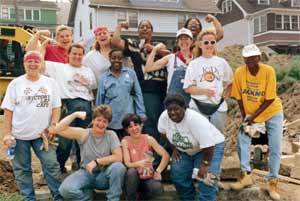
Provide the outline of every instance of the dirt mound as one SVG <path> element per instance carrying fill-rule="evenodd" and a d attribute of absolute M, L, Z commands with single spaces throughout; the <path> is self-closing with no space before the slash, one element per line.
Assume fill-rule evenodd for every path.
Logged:
<path fill-rule="evenodd" d="M 0 192 L 6 192 L 13 193 L 18 191 L 17 188 L 17 187 L 13 173 L 13 172 L 12 168 L 8 161 L 0 160 Z"/>

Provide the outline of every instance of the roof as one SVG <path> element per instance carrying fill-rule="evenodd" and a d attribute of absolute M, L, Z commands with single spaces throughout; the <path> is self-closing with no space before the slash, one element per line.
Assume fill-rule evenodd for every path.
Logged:
<path fill-rule="evenodd" d="M 58 10 L 58 8 L 55 2 L 48 1 L 32 0 L 17 0 L 17 3 L 19 7 L 31 7 L 36 8 L 51 9 Z M 14 2 L 11 0 L 0 0 L 0 5 L 14 5 Z"/>
<path fill-rule="evenodd" d="M 138 9 L 151 10 L 176 11 L 177 12 L 186 12 L 207 13 L 218 13 L 219 11 L 218 9 L 212 0 L 180 0 L 179 3 L 173 3 L 169 2 L 167 3 L 155 1 L 143 0 L 91 0 L 90 2 L 90 6 L 93 7 L 101 6 L 104 7 L 108 7 L 117 8 L 115 7 L 124 8 Z"/>
<path fill-rule="evenodd" d="M 300 8 L 298 7 L 292 7 L 291 4 L 291 0 L 288 0 L 280 3 L 279 0 L 270 0 L 270 4 L 268 5 L 260 5 L 257 0 L 236 0 L 235 2 L 239 4 L 246 12 L 246 13 L 251 14 L 267 9 L 276 9 L 289 10 L 291 9 L 296 10 L 300 10 Z M 222 0 L 218 0 L 217 4 L 220 9 L 221 7 L 221 3 L 224 1 Z"/>

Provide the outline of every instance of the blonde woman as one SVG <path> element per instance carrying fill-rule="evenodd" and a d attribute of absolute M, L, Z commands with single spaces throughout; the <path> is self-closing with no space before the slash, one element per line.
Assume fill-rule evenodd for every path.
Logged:
<path fill-rule="evenodd" d="M 227 104 L 223 101 L 229 96 L 231 88 L 233 76 L 233 73 L 229 65 L 226 60 L 215 55 L 216 49 L 217 36 L 214 31 L 209 30 L 205 30 L 200 33 L 197 39 L 199 43 L 198 49 L 201 49 L 202 55 L 190 62 L 189 66 L 185 75 L 184 85 L 183 87 L 187 93 L 191 94 L 192 101 L 191 99 L 189 106 L 193 109 L 199 112 L 208 117 L 212 124 L 213 124 L 223 133 L 226 114 L 227 108 Z"/>

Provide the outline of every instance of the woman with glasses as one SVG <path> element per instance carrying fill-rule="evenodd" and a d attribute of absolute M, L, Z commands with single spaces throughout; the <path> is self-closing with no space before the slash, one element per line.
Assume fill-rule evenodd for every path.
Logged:
<path fill-rule="evenodd" d="M 232 71 L 229 65 L 226 60 L 215 55 L 216 49 L 216 43 L 217 37 L 214 31 L 209 30 L 205 30 L 199 34 L 197 40 L 199 43 L 197 49 L 199 53 L 201 48 L 201 55 L 190 63 L 185 75 L 184 85 L 183 87 L 187 93 L 191 94 L 191 99 L 189 106 L 193 109 L 199 112 L 208 117 L 212 124 L 213 124 L 223 133 L 227 109 L 227 105 L 224 101 L 230 94 L 233 75 Z"/>

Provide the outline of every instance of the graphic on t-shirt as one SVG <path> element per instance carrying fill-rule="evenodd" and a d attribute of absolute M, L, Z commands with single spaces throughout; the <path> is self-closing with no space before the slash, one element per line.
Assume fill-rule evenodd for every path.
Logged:
<path fill-rule="evenodd" d="M 174 133 L 172 139 L 172 143 L 176 146 L 183 149 L 191 149 L 193 146 L 188 137 L 186 136 L 179 135 L 181 134 L 178 131 Z"/>
<path fill-rule="evenodd" d="M 33 94 L 33 90 L 31 88 L 27 87 L 24 91 L 25 97 L 25 99 L 29 104 L 33 103 L 35 104 L 36 102 L 36 107 L 43 107 L 47 108 L 49 106 L 50 96 L 47 89 L 43 87 L 40 87 L 37 92 Z"/>
<path fill-rule="evenodd" d="M 71 85 L 71 88 L 69 88 L 69 91 L 72 92 L 87 93 L 85 92 L 89 91 L 88 87 L 91 83 L 91 80 L 87 77 L 81 74 L 77 73 L 75 73 L 72 78 L 72 80 L 70 80 L 67 82 L 70 87 Z"/>
<path fill-rule="evenodd" d="M 260 97 L 264 97 L 265 96 L 265 92 L 264 90 L 260 90 L 259 83 L 255 82 L 252 82 L 247 80 L 246 83 L 246 87 L 247 88 L 243 89 L 242 94 L 246 94 L 247 96 L 247 101 L 254 102 L 258 102 Z"/>
<path fill-rule="evenodd" d="M 82 86 L 87 86 L 89 85 L 91 81 L 86 77 L 83 75 L 79 75 L 81 74 L 77 73 L 73 75 L 73 79 L 75 83 L 77 83 Z"/>
<path fill-rule="evenodd" d="M 211 67 L 203 67 L 202 70 L 203 71 L 202 74 L 200 81 L 200 82 L 205 81 L 209 82 L 213 82 L 215 79 L 220 80 L 220 74 L 217 68 L 215 67 L 209 66 Z"/>

